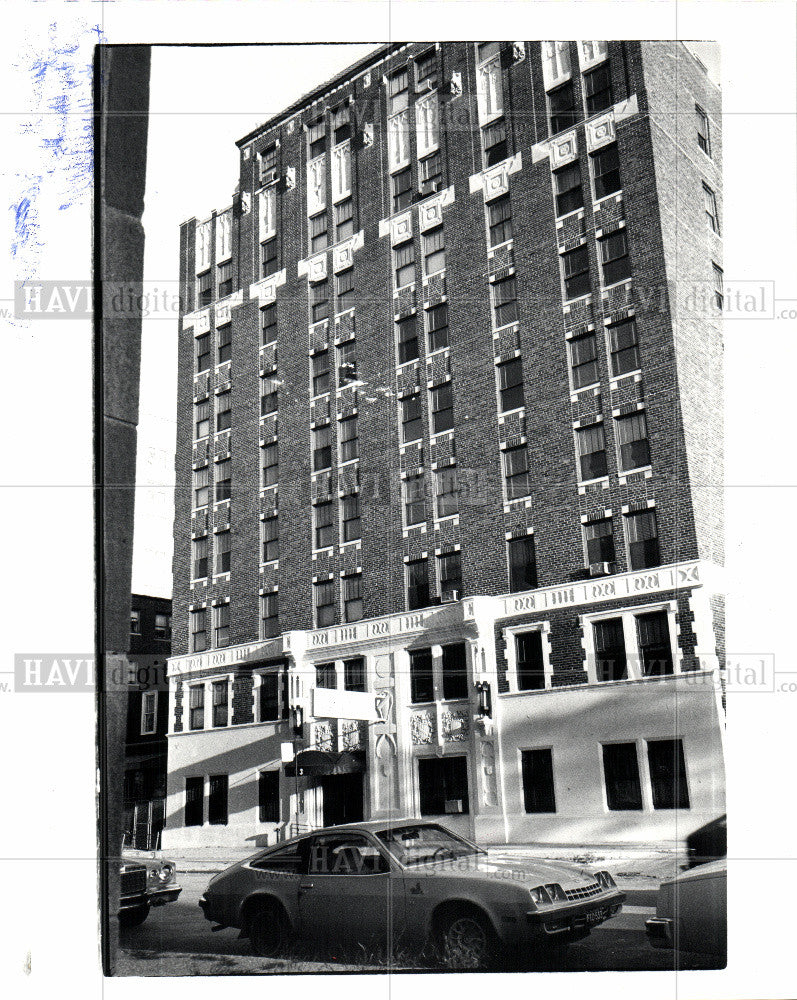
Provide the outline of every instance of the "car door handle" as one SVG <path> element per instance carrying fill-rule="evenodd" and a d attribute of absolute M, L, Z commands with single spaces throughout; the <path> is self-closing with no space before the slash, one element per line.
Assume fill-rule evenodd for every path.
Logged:
<path fill-rule="evenodd" d="M 313 888 L 315 884 L 311 883 L 302 883 L 299 887 L 300 890 L 309 890 Z"/>

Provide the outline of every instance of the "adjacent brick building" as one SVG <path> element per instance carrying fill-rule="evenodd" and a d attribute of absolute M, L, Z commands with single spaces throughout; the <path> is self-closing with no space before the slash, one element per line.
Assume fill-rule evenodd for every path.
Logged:
<path fill-rule="evenodd" d="M 173 657 L 170 661 L 168 844 L 268 842 L 301 828 L 363 816 L 429 814 L 485 842 L 675 839 L 724 809 L 719 686 L 723 627 L 718 569 L 722 562 L 721 173 L 720 95 L 695 57 L 679 42 L 391 43 L 240 139 L 240 174 L 231 207 L 182 225 L 180 268 L 186 308 L 180 323 Z M 316 753 L 283 767 L 281 745 L 291 742 Z"/>

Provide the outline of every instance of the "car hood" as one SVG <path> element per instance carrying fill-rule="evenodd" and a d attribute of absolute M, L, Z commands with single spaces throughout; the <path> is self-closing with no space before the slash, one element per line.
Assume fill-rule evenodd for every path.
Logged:
<path fill-rule="evenodd" d="M 521 882 L 531 887 L 547 883 L 559 883 L 563 889 L 579 887 L 596 882 L 595 871 L 582 866 L 566 862 L 530 859 L 522 860 L 494 858 L 484 854 L 450 861 L 442 861 L 407 867 L 407 875 L 431 876 L 443 875 L 466 878 L 472 877 Z"/>

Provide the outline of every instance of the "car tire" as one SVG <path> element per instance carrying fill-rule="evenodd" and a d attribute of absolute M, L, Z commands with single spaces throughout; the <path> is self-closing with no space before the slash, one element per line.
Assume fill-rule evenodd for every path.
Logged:
<path fill-rule="evenodd" d="M 283 952 L 287 944 L 289 928 L 285 914 L 281 907 L 277 904 L 259 904 L 247 918 L 247 930 L 252 952 L 259 957 L 274 957 Z"/>
<path fill-rule="evenodd" d="M 141 925 L 146 919 L 149 913 L 149 906 L 145 906 L 134 909 L 124 911 L 119 914 L 119 922 L 121 927 L 133 927 Z"/>
<path fill-rule="evenodd" d="M 473 971 L 492 968 L 495 964 L 497 953 L 497 942 L 495 933 L 487 917 L 475 909 L 464 909 L 448 913 L 441 922 L 438 935 L 438 952 L 440 960 L 446 968 L 459 971 Z"/>

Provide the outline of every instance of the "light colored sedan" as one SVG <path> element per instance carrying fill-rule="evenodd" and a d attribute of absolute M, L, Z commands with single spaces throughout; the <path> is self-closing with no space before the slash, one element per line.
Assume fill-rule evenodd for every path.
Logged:
<path fill-rule="evenodd" d="M 564 862 L 494 860 L 479 847 L 435 823 L 416 820 L 378 821 L 326 828 L 273 847 L 235 865 L 213 878 L 199 904 L 208 920 L 222 927 L 241 928 L 256 955 L 276 955 L 302 936 L 322 945 L 356 944 L 416 955 L 430 946 L 449 968 L 472 969 L 495 966 L 501 958 L 583 938 L 597 925 L 620 912 L 624 898 L 608 871 L 595 872 Z"/>
<path fill-rule="evenodd" d="M 726 954 L 727 918 L 727 864 L 725 858 L 694 867 L 661 884 L 657 897 L 656 916 L 646 921 L 646 931 L 652 947 L 687 952 L 714 955 L 724 963 Z"/>

